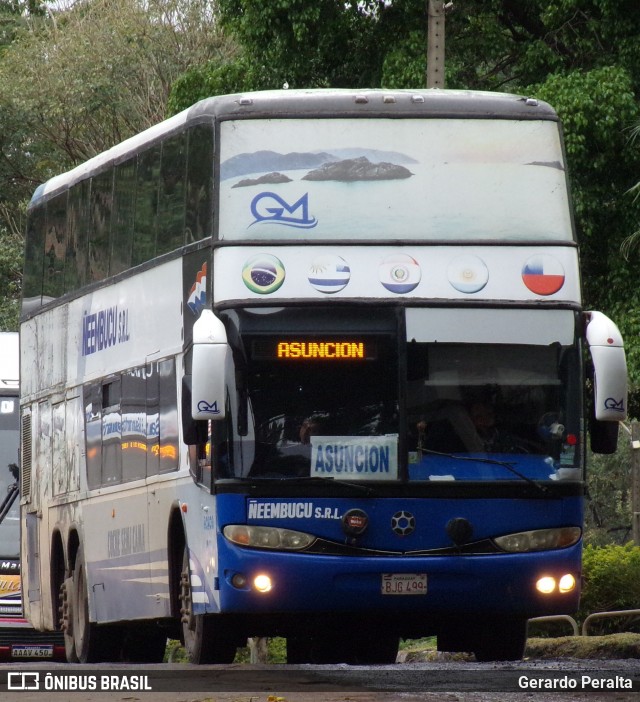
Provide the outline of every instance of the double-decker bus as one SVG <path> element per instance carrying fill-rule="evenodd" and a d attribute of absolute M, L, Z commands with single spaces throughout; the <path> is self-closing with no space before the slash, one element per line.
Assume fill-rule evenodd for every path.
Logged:
<path fill-rule="evenodd" d="M 393 662 L 400 638 L 437 635 L 440 649 L 471 651 L 481 660 L 521 658 L 531 617 L 574 612 L 579 602 L 586 444 L 589 431 L 594 451 L 614 451 L 617 422 L 625 416 L 627 387 L 623 342 L 613 321 L 582 308 L 578 261 L 559 118 L 549 105 L 513 95 L 448 91 L 269 91 L 209 98 L 37 188 L 29 207 L 21 333 L 21 383 L 23 555 L 28 617 L 37 628 L 63 630 L 68 660 L 160 660 L 166 636 L 181 637 L 193 663 L 230 661 L 247 636 L 286 636 L 288 662 Z"/>
<path fill-rule="evenodd" d="M 39 632 L 29 625 L 23 615 L 20 567 L 19 457 L 20 434 L 19 425 L 19 395 L 18 388 L 19 362 L 18 333 L 0 332 L 0 660 L 15 659 L 50 659 L 64 657 L 64 650 L 60 633 Z"/>

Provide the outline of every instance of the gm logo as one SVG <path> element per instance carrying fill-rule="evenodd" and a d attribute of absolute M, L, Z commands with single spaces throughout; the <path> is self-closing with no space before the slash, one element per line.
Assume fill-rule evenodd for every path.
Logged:
<path fill-rule="evenodd" d="M 257 223 L 271 222 L 288 226 L 307 229 L 314 228 L 318 223 L 316 218 L 309 215 L 308 198 L 308 192 L 291 205 L 274 192 L 263 192 L 255 196 L 251 203 L 251 212 L 255 219 L 250 226 Z"/>
<path fill-rule="evenodd" d="M 609 397 L 604 401 L 604 405 L 605 409 L 614 411 L 621 412 L 621 413 L 625 411 L 624 406 L 624 399 L 616 400 L 615 398 Z"/>
<path fill-rule="evenodd" d="M 200 400 L 197 405 L 198 412 L 207 413 L 214 415 L 220 414 L 218 407 L 217 401 L 210 403 L 205 400 Z"/>
<path fill-rule="evenodd" d="M 7 690 L 39 690 L 39 672 L 8 672 Z"/>

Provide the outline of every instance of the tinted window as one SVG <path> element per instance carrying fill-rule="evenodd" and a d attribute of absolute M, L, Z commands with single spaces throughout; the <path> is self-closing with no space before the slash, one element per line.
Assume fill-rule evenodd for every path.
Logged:
<path fill-rule="evenodd" d="M 114 203 L 113 218 L 111 228 L 111 247 L 110 276 L 128 269 L 131 265 L 131 261 L 134 227 L 136 180 L 136 161 L 133 159 L 116 166 L 114 177 Z"/>
<path fill-rule="evenodd" d="M 76 290 L 86 284 L 88 268 L 88 205 L 89 181 L 83 181 L 70 189 L 67 204 L 67 242 L 65 272 L 65 291 Z"/>
<path fill-rule="evenodd" d="M 28 219 L 25 252 L 25 266 L 23 284 L 23 300 L 40 302 L 42 294 L 42 286 L 44 251 L 45 208 L 39 208 L 31 211 Z"/>
<path fill-rule="evenodd" d="M 66 253 L 66 220 L 67 192 L 50 200 L 47 205 L 47 210 L 44 249 L 45 258 L 44 264 L 43 296 L 53 298 L 58 297 L 64 293 L 64 273 Z"/>
<path fill-rule="evenodd" d="M 212 203 L 213 181 L 213 131 L 211 125 L 198 125 L 188 132 L 187 185 L 187 198 L 185 226 L 186 230 L 186 244 L 210 236 L 212 231 L 212 221 L 213 207 Z"/>
<path fill-rule="evenodd" d="M 140 154 L 138 158 L 134 237 L 132 255 L 132 265 L 136 265 L 152 259 L 155 255 L 158 199 L 158 182 L 160 171 L 160 146 L 158 145 Z"/>
<path fill-rule="evenodd" d="M 110 248 L 109 244 L 110 224 L 113 198 L 112 185 L 112 171 L 107 171 L 92 178 L 91 183 L 90 208 L 91 226 L 89 241 L 89 256 L 90 280 L 95 281 L 101 280 L 109 275 L 109 258 Z"/>
<path fill-rule="evenodd" d="M 160 473 L 169 472 L 178 468 L 178 421 L 175 364 L 173 358 L 158 363 L 159 392 L 160 408 Z"/>
<path fill-rule="evenodd" d="M 185 201 L 185 178 L 186 158 L 185 149 L 186 137 L 182 133 L 165 141 L 162 146 L 161 166 L 159 190 L 157 255 L 171 251 L 182 246 L 184 239 Z"/>
<path fill-rule="evenodd" d="M 123 481 L 139 479 L 146 477 L 147 447 L 146 422 L 146 374 L 144 368 L 137 368 L 123 374 L 122 379 L 122 399 L 121 403 L 122 419 L 122 445 Z"/>
<path fill-rule="evenodd" d="M 121 424 L 120 403 L 121 382 L 119 378 L 103 385 L 102 408 L 102 483 L 107 485 L 121 482 L 122 478 Z"/>
<path fill-rule="evenodd" d="M 87 477 L 89 489 L 100 486 L 102 478 L 102 386 L 97 383 L 85 387 L 84 394 L 86 437 L 86 446 Z"/>
<path fill-rule="evenodd" d="M 147 428 L 147 475 L 153 475 L 159 473 L 160 447 L 160 414 L 159 379 L 157 363 L 151 363 L 146 366 Z"/>

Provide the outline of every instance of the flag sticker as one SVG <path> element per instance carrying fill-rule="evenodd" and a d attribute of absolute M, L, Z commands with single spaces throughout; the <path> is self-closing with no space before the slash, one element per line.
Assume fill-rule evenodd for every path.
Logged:
<path fill-rule="evenodd" d="M 546 296 L 551 295 L 559 291 L 563 286 L 565 279 L 565 273 L 562 265 L 555 257 L 544 254 L 542 255 L 537 255 L 528 259 L 522 269 L 522 278 L 524 283 L 529 290 L 536 294 Z"/>

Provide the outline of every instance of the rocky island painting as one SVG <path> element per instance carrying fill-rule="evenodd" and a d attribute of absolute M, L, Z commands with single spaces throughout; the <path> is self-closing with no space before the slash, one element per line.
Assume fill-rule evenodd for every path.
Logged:
<path fill-rule="evenodd" d="M 404 153 L 383 151 L 372 149 L 340 149 L 333 152 L 293 152 L 285 154 L 272 151 L 261 151 L 239 154 L 221 163 L 221 179 L 225 180 L 246 175 L 256 175 L 252 178 L 244 178 L 235 183 L 232 188 L 292 182 L 292 171 L 306 171 L 299 180 L 312 181 L 329 181 L 348 182 L 394 180 L 410 178 L 413 174 L 404 164 L 418 163 L 414 159 Z M 289 175 L 280 172 L 287 171 Z"/>

